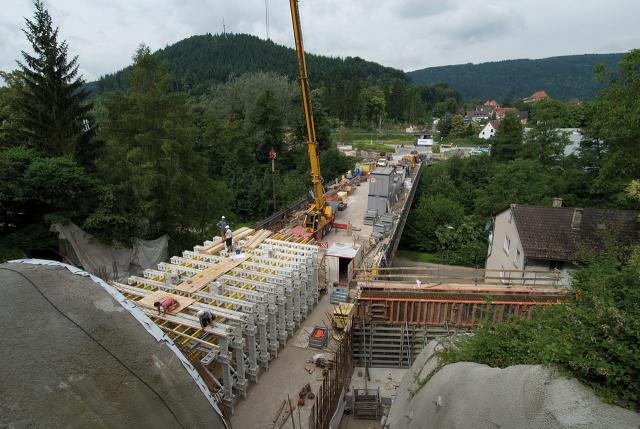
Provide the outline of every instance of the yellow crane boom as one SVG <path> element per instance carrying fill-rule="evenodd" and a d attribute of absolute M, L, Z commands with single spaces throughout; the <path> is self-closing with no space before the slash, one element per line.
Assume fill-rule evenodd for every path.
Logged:
<path fill-rule="evenodd" d="M 307 212 L 304 225 L 306 230 L 315 234 L 316 238 L 320 238 L 332 228 L 333 216 L 331 207 L 326 205 L 324 198 L 323 179 L 321 175 L 319 160 L 317 150 L 317 144 L 313 111 L 311 102 L 306 60 L 304 49 L 301 25 L 298 4 L 298 0 L 290 0 L 290 5 L 299 73 L 299 78 L 305 118 L 307 133 L 308 152 L 310 161 L 312 183 L 314 195 L 314 202 Z"/>

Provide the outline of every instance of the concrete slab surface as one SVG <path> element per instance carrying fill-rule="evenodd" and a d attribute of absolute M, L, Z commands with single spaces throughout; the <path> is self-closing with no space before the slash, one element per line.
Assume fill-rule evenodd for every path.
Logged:
<path fill-rule="evenodd" d="M 347 197 L 347 208 L 342 211 L 337 211 L 335 223 L 347 223 L 351 221 L 352 226 L 359 230 L 352 231 L 358 235 L 360 240 L 367 240 L 373 230 L 372 225 L 364 225 L 364 217 L 366 213 L 368 203 L 369 181 L 364 181 L 357 187 L 352 195 Z M 353 237 L 344 230 L 335 229 L 321 240 L 327 242 L 329 246 L 335 243 L 353 243 Z"/>

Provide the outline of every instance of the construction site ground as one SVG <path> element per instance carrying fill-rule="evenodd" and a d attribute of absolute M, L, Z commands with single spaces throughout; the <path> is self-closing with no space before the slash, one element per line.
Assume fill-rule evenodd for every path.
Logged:
<path fill-rule="evenodd" d="M 350 220 L 353 228 L 353 233 L 357 235 L 360 239 L 365 239 L 372 233 L 373 227 L 370 225 L 364 225 L 364 218 L 366 213 L 368 201 L 369 185 L 369 181 L 363 181 L 355 190 L 353 194 L 348 197 L 346 210 L 341 211 L 337 211 L 335 223 L 347 224 Z M 353 243 L 353 237 L 345 230 L 334 228 L 332 232 L 322 239 L 330 246 L 335 243 Z"/>
<path fill-rule="evenodd" d="M 347 198 L 347 209 L 337 212 L 335 222 L 345 224 L 351 221 L 354 233 L 360 241 L 367 240 L 373 230 L 373 225 L 364 225 L 364 219 L 368 205 L 369 185 L 369 181 L 363 181 L 356 189 L 352 195 Z M 323 239 L 329 246 L 335 243 L 353 243 L 353 236 L 349 235 L 346 230 L 335 229 Z M 393 156 L 392 164 L 399 162 L 403 156 L 410 154 L 411 151 L 416 150 L 420 153 L 425 154 L 430 152 L 429 149 L 422 147 L 417 148 L 412 145 L 407 145 L 405 148 L 397 147 L 396 152 Z"/>
<path fill-rule="evenodd" d="M 231 422 L 233 428 L 239 428 L 264 429 L 273 427 L 272 423 L 283 401 L 290 397 L 294 408 L 295 427 L 298 428 L 298 393 L 306 383 L 310 383 L 315 394 L 322 382 L 322 369 L 308 362 L 316 353 L 331 353 L 332 341 L 324 350 L 308 347 L 308 337 L 315 326 L 329 326 L 327 314 L 331 312 L 333 308 L 328 295 L 323 295 L 316 306 L 293 336 L 279 352 L 277 358 L 270 363 L 268 371 L 260 373 L 258 384 L 252 384 L 248 390 L 246 399 L 239 401 L 235 408 Z M 313 401 L 307 399 L 304 406 L 300 407 L 300 416 L 302 423 L 302 428 L 308 427 L 309 415 Z M 293 428 L 289 421 L 281 427 L 286 428 Z M 304 368 L 314 368 L 310 375 Z M 285 410 L 289 409 L 287 403 Z M 284 410 L 281 417 L 285 414 Z"/>

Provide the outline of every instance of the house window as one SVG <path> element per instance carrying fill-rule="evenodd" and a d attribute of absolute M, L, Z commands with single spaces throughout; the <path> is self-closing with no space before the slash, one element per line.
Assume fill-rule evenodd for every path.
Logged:
<path fill-rule="evenodd" d="M 514 264 L 517 264 L 520 259 L 521 255 L 521 251 L 518 249 L 517 248 L 516 253 L 514 259 Z"/>
<path fill-rule="evenodd" d="M 508 256 L 510 248 L 511 241 L 509 237 L 507 236 L 505 236 L 505 240 L 504 242 L 503 249 Z"/>

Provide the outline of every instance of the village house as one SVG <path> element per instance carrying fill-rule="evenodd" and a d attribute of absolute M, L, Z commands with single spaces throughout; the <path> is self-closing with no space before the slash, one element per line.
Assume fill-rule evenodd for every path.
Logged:
<path fill-rule="evenodd" d="M 486 105 L 477 106 L 474 110 L 466 111 L 465 116 L 465 123 L 468 124 L 472 122 L 477 123 L 491 119 L 494 113 L 494 108 L 490 106 L 485 104 Z"/>
<path fill-rule="evenodd" d="M 487 140 L 494 136 L 500 124 L 500 121 L 494 120 L 488 122 L 480 132 L 478 135 L 479 138 Z"/>
<path fill-rule="evenodd" d="M 576 269 L 573 262 L 580 251 L 603 251 L 606 247 L 606 243 L 610 241 L 619 245 L 623 245 L 640 242 L 639 238 L 636 212 L 628 210 L 562 207 L 562 199 L 555 198 L 552 206 L 548 207 L 513 204 L 495 217 L 494 228 L 490 238 L 489 252 L 486 263 L 486 270 L 493 270 L 493 276 L 497 271 L 507 282 L 518 279 L 511 278 L 516 270 L 542 272 L 558 272 L 563 284 L 568 285 L 570 273 Z M 536 277 L 528 274 L 527 278 Z"/>
<path fill-rule="evenodd" d="M 518 115 L 519 111 L 517 108 L 507 107 L 499 107 L 495 109 L 494 113 L 495 119 L 500 120 L 505 118 L 506 114 L 510 112 L 515 114 Z"/>
<path fill-rule="evenodd" d="M 523 99 L 524 104 L 525 103 L 535 103 L 541 100 L 545 99 L 550 98 L 548 94 L 543 90 L 534 92 L 531 96 L 530 96 Z"/>

